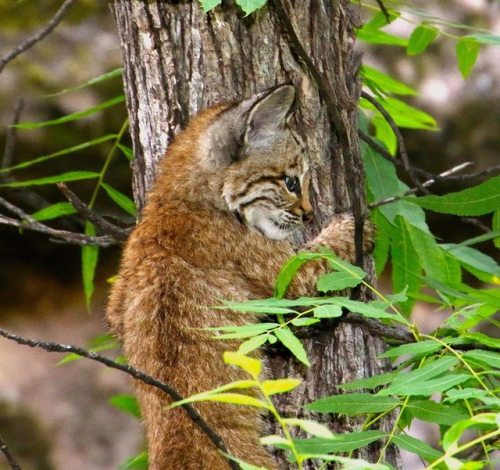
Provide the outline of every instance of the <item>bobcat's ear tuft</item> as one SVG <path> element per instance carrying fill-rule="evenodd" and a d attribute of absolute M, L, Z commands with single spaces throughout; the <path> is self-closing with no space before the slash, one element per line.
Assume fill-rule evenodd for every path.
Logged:
<path fill-rule="evenodd" d="M 295 99 L 296 93 L 295 87 L 291 85 L 280 85 L 269 92 L 262 97 L 255 101 L 249 112 L 246 122 L 243 141 L 246 149 L 257 149 L 269 145 L 285 127 L 288 118 L 291 113 Z"/>

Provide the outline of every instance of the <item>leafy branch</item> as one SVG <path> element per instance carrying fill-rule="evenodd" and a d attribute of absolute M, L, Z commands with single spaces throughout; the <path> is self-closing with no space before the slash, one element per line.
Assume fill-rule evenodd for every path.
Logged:
<path fill-rule="evenodd" d="M 0 336 L 11 341 L 34 348 L 41 349 L 47 352 L 70 353 L 98 362 L 110 368 L 122 371 L 135 379 L 160 390 L 177 402 L 184 399 L 173 387 L 154 378 L 136 369 L 129 365 L 123 364 L 83 348 L 75 346 L 26 338 L 9 332 L 0 328 Z M 181 405 L 191 419 L 207 436 L 219 451 L 228 455 L 228 451 L 222 439 L 206 422 L 196 410 L 188 402 Z M 229 464 L 233 470 L 238 470 L 240 467 L 229 461 Z"/>

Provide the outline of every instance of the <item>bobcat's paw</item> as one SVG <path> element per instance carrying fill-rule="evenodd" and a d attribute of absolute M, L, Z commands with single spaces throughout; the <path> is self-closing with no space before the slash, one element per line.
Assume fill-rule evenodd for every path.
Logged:
<path fill-rule="evenodd" d="M 330 248 L 338 254 L 341 258 L 354 263 L 355 255 L 355 225 L 353 215 L 348 213 L 342 213 L 334 216 L 329 224 L 309 245 L 322 245 Z M 373 225 L 370 221 L 365 221 L 363 233 L 363 249 L 364 253 L 370 253 L 374 247 L 375 229 Z"/>

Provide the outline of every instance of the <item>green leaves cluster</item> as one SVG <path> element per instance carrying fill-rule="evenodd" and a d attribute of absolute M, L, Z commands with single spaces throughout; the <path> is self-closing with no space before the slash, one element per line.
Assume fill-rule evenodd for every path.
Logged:
<path fill-rule="evenodd" d="M 241 326 L 210 328 L 217 331 L 216 340 L 242 339 L 239 352 L 225 354 L 225 362 L 238 366 L 250 374 L 253 379 L 235 382 L 194 396 L 176 404 L 204 401 L 216 401 L 261 408 L 271 412 L 282 426 L 283 436 L 267 436 L 262 439 L 263 444 L 276 446 L 289 452 L 291 461 L 297 462 L 299 467 L 306 461 L 312 459 L 324 463 L 332 461 L 342 462 L 345 468 L 392 468 L 384 463 L 385 452 L 390 443 L 417 455 L 428 464 L 426 468 L 460 468 L 473 462 L 462 454 L 474 446 L 481 446 L 483 456 L 475 458 L 473 469 L 492 464 L 493 441 L 500 435 L 500 400 L 496 390 L 500 364 L 500 340 L 471 330 L 483 321 L 495 321 L 490 318 L 498 309 L 500 298 L 499 293 L 491 290 L 470 290 L 462 296 L 438 284 L 435 302 L 455 306 L 455 313 L 448 318 L 432 334 L 422 334 L 396 306 L 408 304 L 406 292 L 386 297 L 365 281 L 366 272 L 339 259 L 327 250 L 318 253 L 300 253 L 288 261 L 277 277 L 274 298 L 241 302 L 224 302 L 223 308 L 278 320 L 253 323 Z M 269 400 L 269 395 L 291 391 L 301 383 L 295 379 L 261 380 L 262 363 L 245 355 L 263 344 L 279 341 L 302 363 L 309 365 L 306 352 L 300 340 L 300 329 L 319 322 L 324 318 L 339 317 L 344 309 L 384 323 L 410 329 L 416 342 L 393 346 L 379 357 L 394 361 L 394 371 L 339 385 L 339 394 L 322 398 L 305 406 L 307 410 L 318 415 L 326 414 L 364 418 L 363 424 L 353 432 L 337 435 L 315 421 L 281 417 Z M 319 278 L 317 286 L 326 296 L 311 298 L 286 299 L 283 294 L 302 264 L 318 259 L 326 260 L 333 270 Z M 407 430 L 415 420 L 434 424 L 441 434 L 441 448 L 434 448 L 425 442 L 407 434 Z M 379 460 L 375 465 L 351 459 L 353 451 L 379 440 L 383 442 Z M 332 291 L 339 291 L 362 284 L 375 293 L 377 300 L 365 304 L 340 295 L 331 296 Z M 432 236 L 426 232 L 420 232 L 419 250 L 440 253 L 458 248 L 457 262 L 467 259 L 459 245 L 434 246 Z M 388 413 L 397 413 L 396 423 L 390 432 L 378 430 L 377 425 Z M 312 436 L 302 439 L 290 438 L 287 426 L 297 425 Z M 262 396 L 242 394 L 237 390 L 256 387 Z M 471 429 L 477 431 L 474 440 L 463 441 L 464 432 Z M 400 225 L 412 234 L 411 224 Z"/>
<path fill-rule="evenodd" d="M 132 150 L 122 142 L 124 136 L 127 129 L 127 121 L 117 133 L 102 136 L 41 156 L 18 163 L 10 167 L 0 169 L 0 174 L 18 175 L 19 172 L 41 165 L 58 158 L 75 158 L 74 154 L 98 146 L 112 144 L 108 151 L 101 171 L 74 170 L 60 174 L 28 179 L 17 179 L 11 182 L 1 183 L 0 187 L 17 188 L 24 188 L 90 180 L 97 181 L 88 204 L 89 209 L 93 209 L 98 195 L 101 190 L 119 207 L 130 216 L 135 217 L 137 212 L 134 202 L 127 196 L 105 181 L 109 167 L 115 155 L 119 150 L 129 161 L 132 157 Z M 62 125 L 83 119 L 124 102 L 125 97 L 121 94 L 90 108 L 54 119 L 38 122 L 25 122 L 15 125 L 19 130 L 30 130 L 49 126 Z M 98 261 L 100 248 L 96 246 L 83 246 L 81 250 L 82 276 L 84 292 L 88 307 L 94 291 L 94 279 Z M 68 202 L 54 202 L 54 203 L 30 215 L 36 220 L 45 222 L 54 220 L 64 216 L 76 216 L 76 211 Z M 78 86 L 66 89 L 56 94 L 45 97 L 49 99 L 62 94 L 73 93 L 90 86 L 121 76 L 121 69 L 116 69 L 93 78 Z M 93 224 L 87 221 L 84 225 L 84 234 L 91 236 L 96 235 L 96 229 Z"/>
<path fill-rule="evenodd" d="M 413 56 L 423 53 L 440 35 L 455 41 L 455 50 L 458 68 L 464 79 L 469 76 L 477 60 L 482 45 L 500 45 L 500 36 L 481 30 L 465 35 L 457 35 L 450 31 L 463 31 L 464 25 L 435 18 L 427 14 L 423 10 L 413 9 L 407 6 L 401 6 L 401 10 L 389 9 L 389 22 L 384 13 L 379 11 L 357 31 L 357 38 L 365 43 L 404 47 L 408 56 Z M 420 17 L 422 22 L 416 25 L 409 37 L 405 38 L 383 31 L 385 27 L 397 20 L 414 23 L 410 16 Z M 473 27 L 468 29 L 474 31 Z"/>
<path fill-rule="evenodd" d="M 236 0 L 235 2 L 247 16 L 264 6 L 267 2 L 267 0 Z M 216 7 L 222 4 L 222 0 L 200 0 L 201 5 L 205 13 L 206 13 L 212 10 Z"/>

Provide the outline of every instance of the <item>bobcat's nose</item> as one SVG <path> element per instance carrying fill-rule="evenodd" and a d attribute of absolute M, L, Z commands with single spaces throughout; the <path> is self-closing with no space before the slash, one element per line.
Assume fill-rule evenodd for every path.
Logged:
<path fill-rule="evenodd" d="M 313 214 L 312 211 L 307 211 L 302 214 L 302 221 L 305 223 L 311 222 L 313 218 Z"/>

